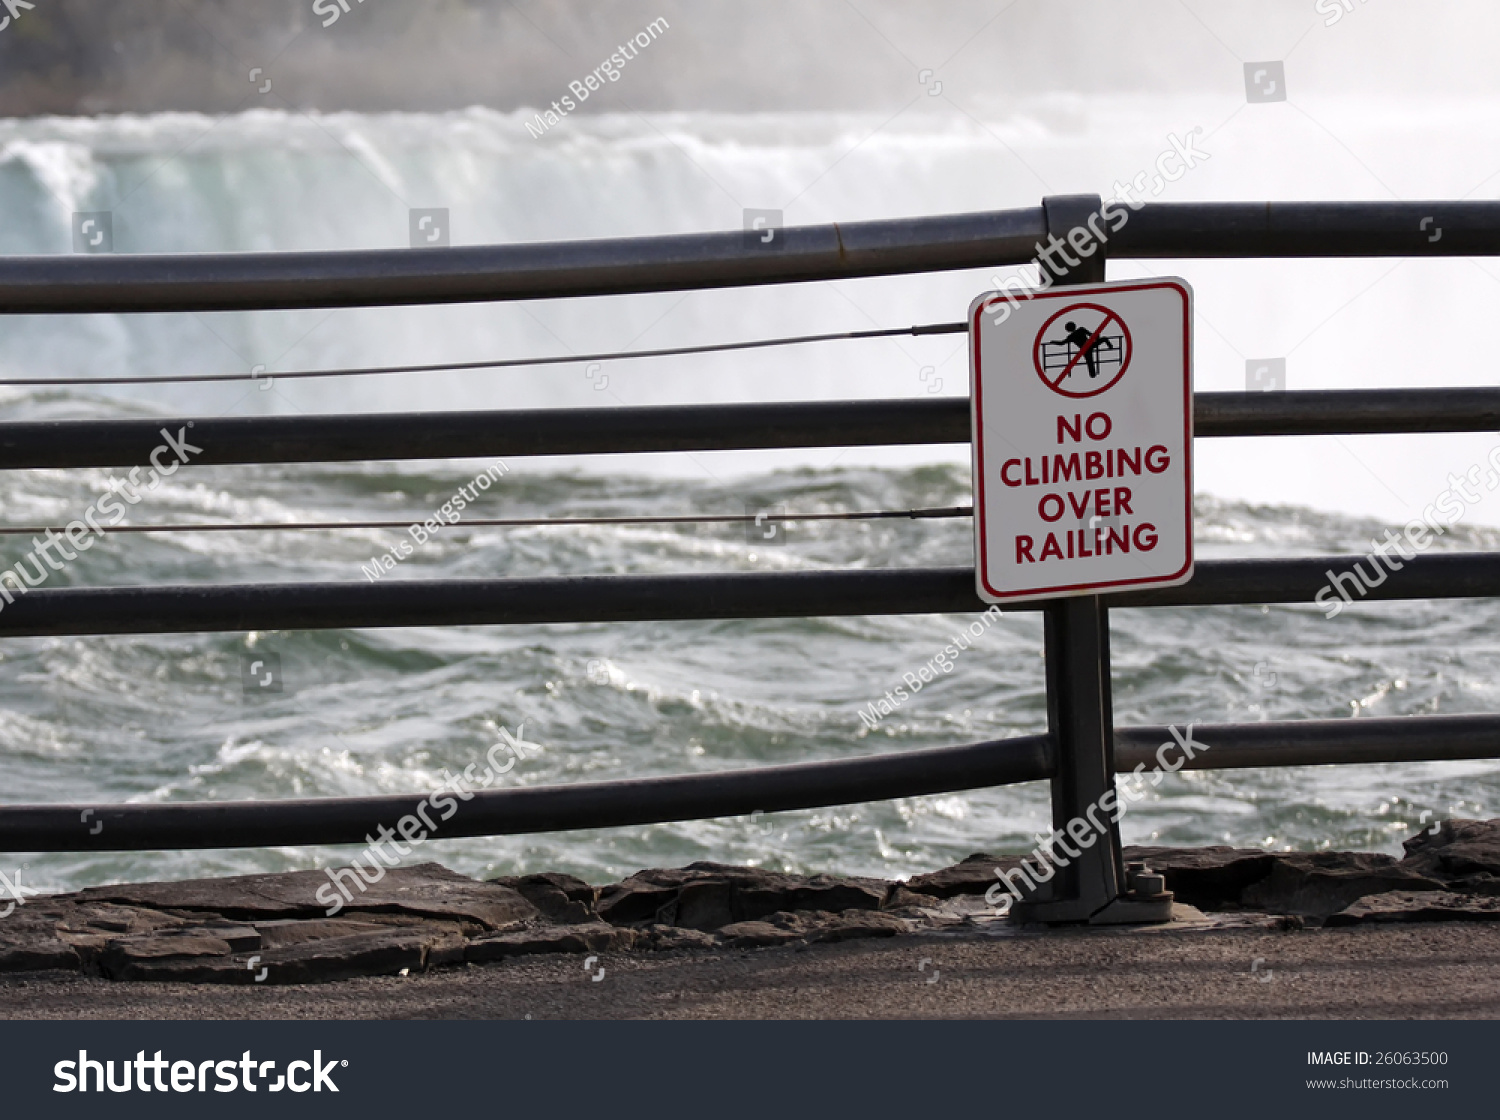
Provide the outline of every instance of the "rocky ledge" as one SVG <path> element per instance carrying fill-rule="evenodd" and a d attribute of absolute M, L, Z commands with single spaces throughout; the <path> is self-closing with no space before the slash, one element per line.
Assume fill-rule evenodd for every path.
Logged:
<path fill-rule="evenodd" d="M 116 980 L 294 984 L 491 962 L 535 953 L 731 949 L 916 934 L 973 934 L 1005 928 L 983 895 L 1019 857 L 977 854 L 951 867 L 902 882 L 826 875 L 802 876 L 710 863 L 642 872 L 600 888 L 571 876 L 551 873 L 477 881 L 432 864 L 393 869 L 334 917 L 315 896 L 329 878 L 315 871 L 92 888 L 72 894 L 29 899 L 0 920 L 0 972 L 63 970 Z M 1129 848 L 1125 855 L 1163 873 L 1178 902 L 1210 913 L 1236 912 L 1286 928 L 1406 921 L 1483 921 L 1500 919 L 1500 821 L 1454 821 L 1405 841 L 1405 858 L 1350 852 L 1280 853 L 1223 847 L 1193 849 Z"/>

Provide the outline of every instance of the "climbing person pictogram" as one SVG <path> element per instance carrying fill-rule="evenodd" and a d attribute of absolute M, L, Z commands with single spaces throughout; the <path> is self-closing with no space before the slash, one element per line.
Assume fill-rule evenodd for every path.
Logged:
<path fill-rule="evenodd" d="M 1036 336 L 1034 355 L 1037 373 L 1049 388 L 1065 396 L 1077 398 L 1092 396 L 1105 391 L 1119 381 L 1130 361 L 1132 347 L 1129 331 L 1116 311 L 1093 304 L 1076 304 L 1065 308 L 1048 319 Z"/>
<path fill-rule="evenodd" d="M 1100 347 L 1111 350 L 1116 349 L 1116 340 L 1103 336 L 1103 325 L 1092 334 L 1069 320 L 1064 326 L 1067 332 L 1063 339 L 1053 343 L 1044 344 L 1073 351 L 1062 376 L 1067 378 L 1076 364 L 1080 355 L 1085 359 L 1090 379 L 1098 377 L 1098 351 Z"/>

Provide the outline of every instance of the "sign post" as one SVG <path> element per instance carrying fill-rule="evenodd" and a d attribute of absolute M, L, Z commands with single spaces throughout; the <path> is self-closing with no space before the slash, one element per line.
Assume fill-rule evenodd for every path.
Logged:
<path fill-rule="evenodd" d="M 1154 888 L 1147 896 L 1126 876 L 1111 800 L 1116 797 L 1108 615 L 1098 592 L 1185 583 L 1192 575 L 1192 485 L 1191 289 L 1177 279 L 1106 284 L 1103 243 L 1064 274 L 1039 261 L 1046 284 L 1033 292 L 982 295 L 970 308 L 970 324 L 977 586 L 981 599 L 999 603 L 1044 600 L 1049 729 L 1056 759 L 1052 788 L 1054 839 L 1047 854 L 1057 873 L 1010 910 L 1016 922 L 1150 922 L 1170 919 L 1172 898 L 1153 875 L 1140 879 Z M 1102 205 L 1098 196 L 1061 196 L 1044 200 L 1049 236 L 1060 241 L 1088 226 Z M 1067 838 L 1082 820 L 1091 834 L 1100 820 L 1108 826 L 1087 845 Z"/>

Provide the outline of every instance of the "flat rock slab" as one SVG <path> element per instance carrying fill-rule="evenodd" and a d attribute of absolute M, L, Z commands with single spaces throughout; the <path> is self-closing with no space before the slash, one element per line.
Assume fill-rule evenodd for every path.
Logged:
<path fill-rule="evenodd" d="M 28 899 L 0 923 L 0 972 L 64 971 L 108 979 L 251 985 L 301 984 L 354 977 L 417 973 L 446 966 L 490 964 L 539 955 L 739 949 L 896 937 L 1007 931 L 984 894 L 1020 857 L 977 853 L 956 865 L 899 883 L 849 876 L 801 875 L 705 862 L 678 869 L 644 870 L 599 888 L 555 872 L 479 882 L 432 863 L 389 869 L 331 907 L 329 874 L 313 871 L 93 888 L 72 894 Z M 1496 921 L 1500 910 L 1500 822 L 1451 821 L 1407 841 L 1405 858 L 1349 852 L 1279 853 L 1221 847 L 1195 849 L 1129 848 L 1124 855 L 1162 872 L 1178 896 L 1172 926 L 1223 924 L 1194 910 L 1260 910 L 1263 916 L 1227 919 L 1296 930 L 1306 923 L 1342 926 L 1408 922 Z"/>
<path fill-rule="evenodd" d="M 767 921 L 746 921 L 725 926 L 718 933 L 727 948 L 761 948 L 805 940 L 805 931 L 781 927 Z"/>
<path fill-rule="evenodd" d="M 117 940 L 109 944 L 100 958 L 101 967 L 107 974 L 115 974 L 132 964 L 172 958 L 227 957 L 233 951 L 228 941 L 212 936 L 192 936 L 177 934 L 166 936 L 147 936 Z"/>
<path fill-rule="evenodd" d="M 598 920 L 598 915 L 594 909 L 598 892 L 596 888 L 573 876 L 556 873 L 542 873 L 527 876 L 496 878 L 489 882 L 515 890 L 536 908 L 550 921 L 566 924 L 585 923 Z"/>
<path fill-rule="evenodd" d="M 1403 842 L 1406 855 L 1402 863 L 1416 871 L 1433 878 L 1449 881 L 1479 877 L 1500 878 L 1500 821 L 1483 821 L 1455 819 L 1438 824 L 1436 834 L 1426 829 Z"/>
<path fill-rule="evenodd" d="M 1388 856 L 1363 853 L 1322 852 L 1318 853 L 1288 853 L 1276 857 L 1268 877 L 1242 891 L 1241 901 L 1252 908 L 1273 912 L 1325 918 L 1344 909 L 1362 897 L 1392 892 L 1442 890 L 1445 885 Z"/>
<path fill-rule="evenodd" d="M 28 933 L 6 929 L 0 937 L 0 973 L 60 970 L 75 971 L 81 969 L 83 961 L 77 948 L 58 937 L 45 933 Z"/>
<path fill-rule="evenodd" d="M 596 908 L 600 917 L 616 925 L 663 924 L 708 931 L 739 922 L 754 921 L 779 911 L 816 910 L 836 912 L 852 909 L 879 910 L 893 886 L 882 880 L 826 875 L 796 876 L 754 868 L 699 862 L 682 869 L 643 871 L 600 891 Z"/>
<path fill-rule="evenodd" d="M 346 902 L 326 872 L 310 871 L 92 888 L 58 899 L 84 903 L 103 902 L 168 911 L 205 911 L 240 920 L 263 918 L 309 918 L 330 916 L 328 898 L 339 902 L 338 910 L 405 913 L 420 916 L 464 919 L 494 930 L 516 921 L 539 918 L 541 913 L 516 890 L 501 884 L 477 881 L 430 862 L 407 868 L 386 868 L 380 879 L 372 885 L 348 868 L 345 880 L 349 897 Z"/>
<path fill-rule="evenodd" d="M 846 912 L 827 924 L 815 930 L 811 939 L 821 942 L 837 942 L 857 939 L 890 937 L 907 932 L 912 928 L 908 921 L 889 913 L 867 912 Z"/>
<path fill-rule="evenodd" d="M 253 928 L 259 944 L 235 946 L 237 952 L 259 949 L 276 949 L 305 943 L 357 934 L 383 932 L 392 928 L 392 923 L 352 918 L 298 920 L 282 919 L 254 923 Z"/>
<path fill-rule="evenodd" d="M 306 943 L 262 955 L 179 958 L 129 962 L 116 969 L 105 972 L 107 978 L 118 980 L 231 984 L 299 984 L 423 970 L 428 954 L 444 940 L 441 934 L 415 929 L 382 929 L 375 932 L 354 934 Z"/>
<path fill-rule="evenodd" d="M 1361 898 L 1346 909 L 1327 918 L 1325 924 L 1334 927 L 1373 923 L 1460 921 L 1500 921 L 1500 897 L 1467 895 L 1444 891 L 1405 892 L 1398 891 Z"/>
<path fill-rule="evenodd" d="M 997 882 L 996 869 L 1009 871 L 1019 864 L 1020 856 L 999 856 L 976 852 L 957 864 L 934 872 L 915 876 L 905 882 L 905 888 L 912 892 L 945 900 L 963 894 L 982 894 Z"/>
<path fill-rule="evenodd" d="M 1162 874 L 1179 901 L 1208 910 L 1245 909 L 1323 919 L 1340 912 L 1363 897 L 1401 891 L 1451 890 L 1466 895 L 1500 896 L 1500 821 L 1450 820 L 1426 830 L 1404 842 L 1405 858 L 1354 852 L 1297 853 L 1215 846 L 1201 848 L 1127 847 L 1122 854 L 1126 862 L 1143 862 Z M 981 894 L 997 882 L 997 871 L 1009 871 L 1020 857 L 977 853 L 949 868 L 913 877 L 904 886 L 908 890 L 943 899 Z"/>
<path fill-rule="evenodd" d="M 598 952 L 628 948 L 634 940 L 634 932 L 601 922 L 580 925 L 546 927 L 485 935 L 468 941 L 464 953 L 465 961 L 477 963 L 542 953 L 571 953 Z"/>

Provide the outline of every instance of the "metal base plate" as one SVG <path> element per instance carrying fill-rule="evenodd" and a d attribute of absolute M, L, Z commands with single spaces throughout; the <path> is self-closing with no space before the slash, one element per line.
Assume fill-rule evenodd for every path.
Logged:
<path fill-rule="evenodd" d="M 1017 902 L 1010 908 L 1009 919 L 1015 923 L 1114 925 L 1143 924 L 1158 924 L 1171 921 L 1174 897 L 1170 891 L 1165 894 L 1144 900 L 1131 896 L 1117 898 L 1098 908 L 1079 900 L 1042 900 Z"/>
<path fill-rule="evenodd" d="M 1117 898 L 1089 918 L 1089 924 L 1095 925 L 1155 924 L 1172 921 L 1173 895 L 1167 891 L 1164 896 L 1144 900 L 1128 897 Z"/>

